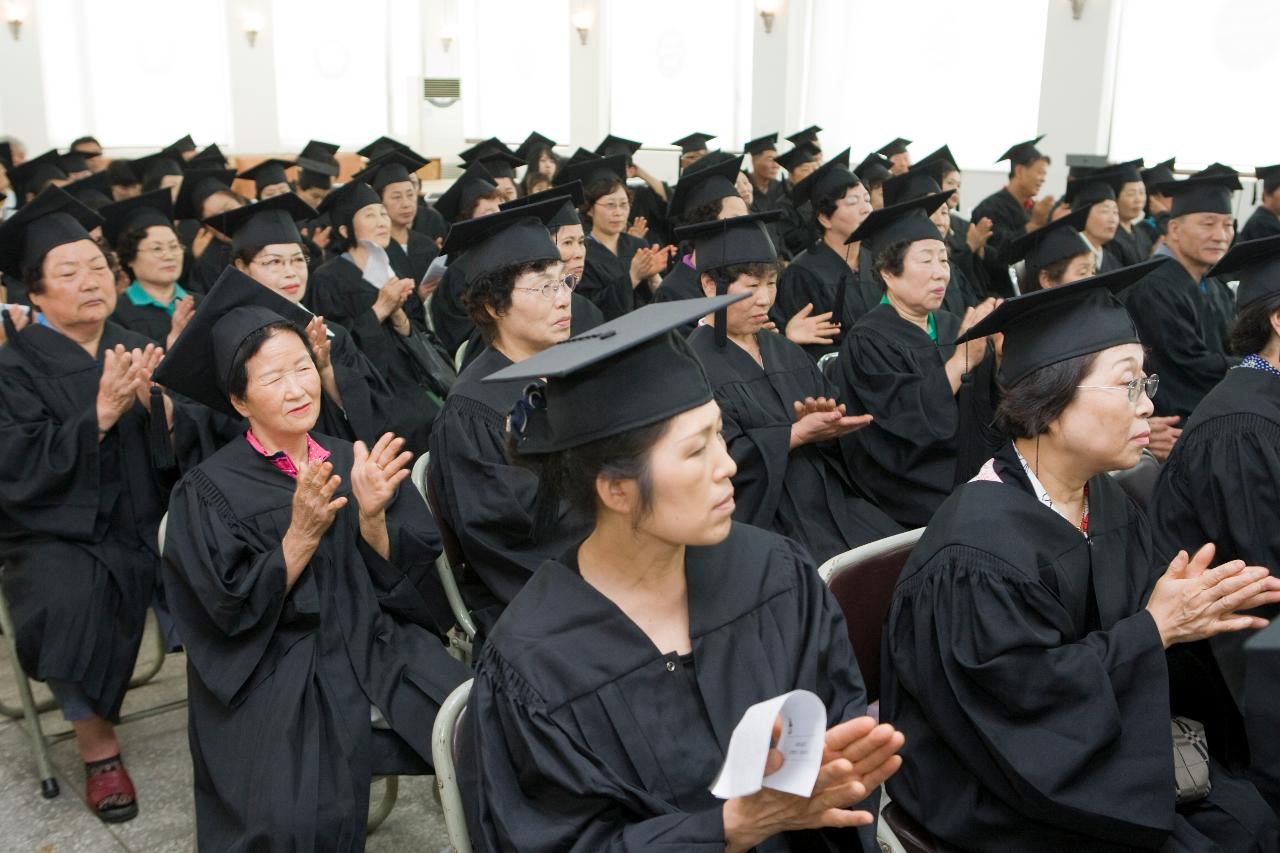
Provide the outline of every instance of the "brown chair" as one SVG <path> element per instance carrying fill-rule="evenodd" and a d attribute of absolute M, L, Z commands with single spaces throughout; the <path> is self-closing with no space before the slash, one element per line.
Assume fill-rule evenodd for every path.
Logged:
<path fill-rule="evenodd" d="M 869 704 L 878 702 L 880 695 L 881 659 L 881 635 L 897 579 L 925 529 L 920 528 L 870 543 L 830 559 L 819 568 L 820 575 L 831 590 L 846 618 L 849 638 L 867 690 Z M 896 803 L 886 802 L 880 813 L 879 843 L 886 853 L 900 849 L 906 853 L 934 853 L 935 847 L 931 836 Z M 884 837 L 886 826 L 893 838 Z"/>

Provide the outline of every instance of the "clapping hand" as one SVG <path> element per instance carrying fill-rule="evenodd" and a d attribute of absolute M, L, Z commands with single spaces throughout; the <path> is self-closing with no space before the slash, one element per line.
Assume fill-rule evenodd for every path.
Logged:
<path fill-rule="evenodd" d="M 801 345 L 824 345 L 831 344 L 836 336 L 840 334 L 840 324 L 832 320 L 833 312 L 829 311 L 813 315 L 813 303 L 808 303 L 786 323 L 785 336 L 794 343 Z"/>
<path fill-rule="evenodd" d="M 171 348 L 194 314 L 195 306 L 194 297 L 187 296 L 175 301 L 174 312 L 171 318 L 171 327 L 166 339 L 166 348 Z"/>
<path fill-rule="evenodd" d="M 1164 646 L 1204 639 L 1222 633 L 1266 627 L 1267 620 L 1237 612 L 1280 602 L 1280 578 L 1272 577 L 1266 567 L 1248 566 L 1240 559 L 1210 568 L 1216 552 L 1215 546 L 1210 543 L 1201 547 L 1193 558 L 1181 550 L 1154 586 L 1146 607 L 1156 625 Z"/>
<path fill-rule="evenodd" d="M 328 336 L 328 331 L 324 319 L 319 316 L 315 316 L 308 323 L 305 330 L 308 342 L 312 351 L 318 371 L 322 373 L 331 367 L 331 342 Z"/>
<path fill-rule="evenodd" d="M 874 418 L 869 414 L 854 416 L 846 415 L 846 407 L 835 400 L 823 397 L 808 397 L 801 401 L 794 401 L 793 406 L 796 420 L 791 429 L 790 445 L 792 449 L 807 444 L 832 440 L 861 429 L 869 425 Z"/>
<path fill-rule="evenodd" d="M 351 474 L 351 486 L 362 518 L 371 519 L 381 516 L 398 487 L 411 473 L 407 466 L 414 456 L 410 451 L 401 451 L 406 441 L 389 432 L 382 435 L 370 450 L 363 442 L 357 441 L 354 446 L 354 461 Z"/>

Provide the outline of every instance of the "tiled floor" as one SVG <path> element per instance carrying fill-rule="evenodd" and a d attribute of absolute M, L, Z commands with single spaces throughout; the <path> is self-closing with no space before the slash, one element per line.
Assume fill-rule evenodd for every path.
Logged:
<path fill-rule="evenodd" d="M 8 853 L 122 853 L 189 853 L 194 850 L 194 817 L 185 707 L 120 726 L 119 732 L 125 760 L 138 791 L 140 816 L 125 824 L 105 825 L 90 813 L 83 801 L 84 771 L 72 739 L 51 745 L 50 754 L 62 795 L 47 801 L 40 794 L 30 743 L 22 721 L 0 717 L 0 849 Z M 440 810 L 431 792 L 431 777 L 401 777 L 396 809 L 366 844 L 369 851 L 450 851 Z M 172 653 L 153 681 L 127 694 L 124 714 L 186 697 L 185 657 Z M 18 707 L 18 695 L 6 644 L 0 643 L 0 697 L 6 705 Z M 70 730 L 56 710 L 42 715 L 42 723 L 49 736 Z M 140 667 L 146 663 L 153 645 L 144 640 Z M 375 785 L 370 797 L 375 803 L 383 791 L 380 783 Z M 42 685 L 35 684 L 37 701 L 49 695 Z"/>

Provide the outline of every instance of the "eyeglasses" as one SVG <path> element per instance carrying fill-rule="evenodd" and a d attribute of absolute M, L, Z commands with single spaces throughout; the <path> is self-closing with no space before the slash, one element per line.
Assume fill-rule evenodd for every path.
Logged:
<path fill-rule="evenodd" d="M 551 300 L 557 295 L 561 288 L 571 292 L 575 289 L 577 282 L 576 278 L 571 275 L 565 275 L 563 279 L 547 282 L 538 287 L 512 287 L 516 290 L 539 293 L 546 299 Z"/>
<path fill-rule="evenodd" d="M 1077 385 L 1077 389 L 1098 390 L 1126 390 L 1129 403 L 1136 405 L 1144 393 L 1150 400 L 1155 398 L 1159 384 L 1159 377 L 1155 374 L 1146 377 L 1136 379 L 1124 385 L 1109 386 L 1103 385 Z"/>
<path fill-rule="evenodd" d="M 138 252 L 157 256 L 172 255 L 178 255 L 182 253 L 183 247 L 177 243 L 172 243 L 162 246 L 152 245 L 139 248 Z"/>
<path fill-rule="evenodd" d="M 597 202 L 598 206 L 608 212 L 615 213 L 630 210 L 631 206 L 630 202 L 607 202 L 609 203 Z"/>
<path fill-rule="evenodd" d="M 296 255 L 287 259 L 280 256 L 269 256 L 264 260 L 259 260 L 255 259 L 253 263 L 258 265 L 264 269 L 271 272 L 278 272 L 282 270 L 286 264 L 293 267 L 300 268 L 305 268 L 307 264 L 307 258 L 303 255 Z"/>

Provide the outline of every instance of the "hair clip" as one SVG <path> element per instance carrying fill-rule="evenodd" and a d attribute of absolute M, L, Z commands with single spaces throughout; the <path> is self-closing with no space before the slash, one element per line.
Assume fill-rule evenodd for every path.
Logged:
<path fill-rule="evenodd" d="M 506 426 L 508 431 L 523 438 L 530 418 L 535 410 L 545 410 L 546 406 L 544 387 L 537 383 L 527 386 L 522 397 L 516 401 L 508 417 Z"/>

